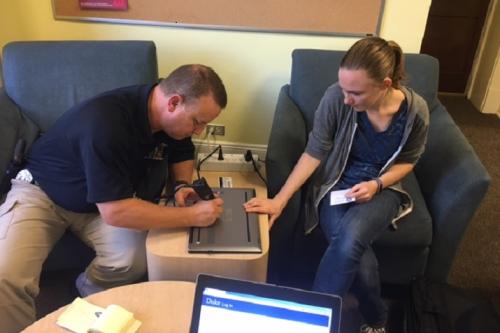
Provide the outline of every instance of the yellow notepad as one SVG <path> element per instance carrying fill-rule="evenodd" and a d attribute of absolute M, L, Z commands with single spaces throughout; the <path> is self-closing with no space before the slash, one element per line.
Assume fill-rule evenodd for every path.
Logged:
<path fill-rule="evenodd" d="M 132 313 L 121 307 L 114 304 L 110 305 L 104 309 L 98 306 L 92 304 L 80 298 L 76 298 L 58 318 L 57 324 L 76 333 L 135 333 L 142 323 L 135 319 Z"/>

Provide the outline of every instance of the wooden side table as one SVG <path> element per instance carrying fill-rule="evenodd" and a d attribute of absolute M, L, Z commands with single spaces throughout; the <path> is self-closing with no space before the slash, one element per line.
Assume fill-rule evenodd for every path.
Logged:
<path fill-rule="evenodd" d="M 157 281 L 155 282 L 147 282 L 123 286 L 110 289 L 89 296 L 85 298 L 88 302 L 102 307 L 106 307 L 111 304 L 116 304 L 133 313 L 136 319 L 140 320 L 143 323 L 137 332 L 161 332 L 168 333 L 189 332 L 195 288 L 195 284 L 191 282 L 173 281 Z M 35 332 L 67 333 L 68 331 L 60 327 L 56 323 L 57 319 L 67 306 L 65 306 L 53 312 L 42 318 L 27 328 L 23 331 L 28 333 Z"/>
<path fill-rule="evenodd" d="M 201 254 L 188 253 L 189 228 L 152 230 L 148 233 L 146 244 L 148 271 L 150 280 L 172 280 L 195 281 L 198 273 L 204 273 L 265 282 L 267 275 L 267 266 L 269 245 L 268 216 L 260 214 L 259 219 L 262 248 L 262 253 L 254 254 L 247 253 L 241 254 L 221 254 Z M 254 172 L 211 172 L 203 171 L 202 175 L 212 187 L 219 187 L 219 177 L 232 177 L 233 187 L 248 188 L 255 188 L 257 197 L 267 197 L 267 191 L 263 182 Z"/>

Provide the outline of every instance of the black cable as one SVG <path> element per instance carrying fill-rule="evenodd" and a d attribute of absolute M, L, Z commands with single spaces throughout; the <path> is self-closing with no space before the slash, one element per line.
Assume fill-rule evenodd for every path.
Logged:
<path fill-rule="evenodd" d="M 267 189 L 268 185 L 266 180 L 262 175 L 256 164 L 256 162 L 253 157 L 251 150 L 247 150 L 245 156 L 245 160 L 247 161 L 251 161 L 253 165 L 254 170 L 258 175 L 262 181 L 263 181 L 266 186 Z"/>
<path fill-rule="evenodd" d="M 218 155 L 218 160 L 224 160 L 223 152 L 222 149 L 221 145 L 219 145 L 219 149 L 220 147 Z"/>
<path fill-rule="evenodd" d="M 220 145 L 218 145 L 212 152 L 202 159 L 203 160 L 198 161 L 196 170 L 197 172 L 197 178 L 200 179 L 200 172 L 201 164 L 206 160 L 209 158 L 219 150 L 222 152 L 222 146 Z"/>
<path fill-rule="evenodd" d="M 255 161 L 252 156 L 252 162 L 254 169 L 260 178 L 264 183 L 266 186 L 267 189 L 268 185 L 267 180 L 263 177 L 258 168 Z"/>

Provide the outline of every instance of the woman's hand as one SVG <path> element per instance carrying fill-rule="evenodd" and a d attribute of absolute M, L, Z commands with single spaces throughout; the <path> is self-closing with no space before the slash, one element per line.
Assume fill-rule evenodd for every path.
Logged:
<path fill-rule="evenodd" d="M 271 228 L 275 221 L 280 215 L 285 205 L 276 199 L 267 199 L 253 198 L 247 202 L 243 205 L 246 211 L 247 212 L 269 214 L 269 228 Z"/>
<path fill-rule="evenodd" d="M 356 202 L 362 203 L 370 201 L 377 192 L 378 190 L 378 184 L 374 179 L 369 181 L 362 182 L 353 186 L 350 191 L 346 193 L 346 196 L 350 198 L 354 198 Z"/>
<path fill-rule="evenodd" d="M 254 198 L 245 203 L 244 207 L 247 212 L 264 213 L 269 215 L 269 228 L 271 228 L 276 220 L 280 215 L 287 203 L 293 195 L 307 180 L 319 165 L 321 161 L 309 155 L 308 153 L 304 152 L 297 163 L 283 186 L 273 199 L 266 199 Z"/>

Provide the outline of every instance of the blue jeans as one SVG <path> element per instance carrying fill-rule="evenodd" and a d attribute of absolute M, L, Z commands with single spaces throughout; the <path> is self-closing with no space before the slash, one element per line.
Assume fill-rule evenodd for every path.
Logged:
<path fill-rule="evenodd" d="M 380 280 L 378 272 L 378 263 L 371 245 L 380 234 L 386 230 L 397 213 L 401 202 L 400 194 L 389 189 L 385 189 L 366 203 L 353 203 L 331 206 L 329 203 L 330 197 L 328 193 L 319 205 L 320 225 L 329 245 L 322 258 L 316 275 L 313 287 L 315 291 L 345 296 L 350 289 L 359 301 L 359 309 L 367 324 L 373 327 L 381 327 L 385 325 L 387 318 L 387 308 L 380 295 Z"/>

